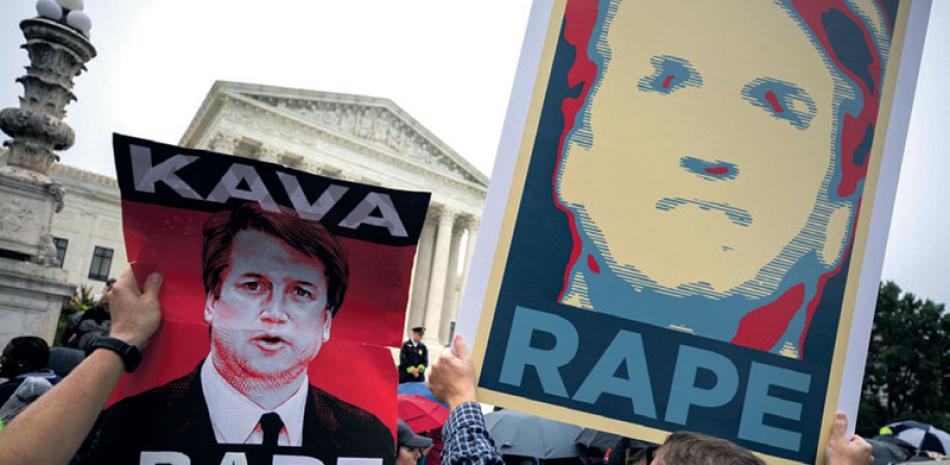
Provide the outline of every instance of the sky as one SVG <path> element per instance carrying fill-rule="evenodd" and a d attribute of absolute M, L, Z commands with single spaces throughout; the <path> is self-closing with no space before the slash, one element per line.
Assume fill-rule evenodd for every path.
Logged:
<path fill-rule="evenodd" d="M 91 38 L 99 53 L 73 89 L 79 98 L 67 108 L 67 123 L 77 131 L 77 143 L 61 155 L 63 163 L 113 176 L 111 132 L 118 132 L 168 143 L 177 143 L 215 80 L 226 80 L 390 98 L 485 174 L 491 172 L 529 12 L 530 0 L 482 0 L 476 1 L 416 0 L 304 1 L 196 0 L 89 0 L 85 9 L 93 21 Z M 950 167 L 950 86 L 943 85 L 950 73 L 950 1 L 936 0 L 931 16 L 897 194 L 882 276 L 919 296 L 950 304 L 950 249 L 944 239 L 950 229 L 950 183 L 943 180 Z M 0 108 L 16 106 L 22 87 L 14 82 L 28 62 L 18 24 L 21 19 L 36 16 L 33 0 L 4 0 L 0 6 Z"/>

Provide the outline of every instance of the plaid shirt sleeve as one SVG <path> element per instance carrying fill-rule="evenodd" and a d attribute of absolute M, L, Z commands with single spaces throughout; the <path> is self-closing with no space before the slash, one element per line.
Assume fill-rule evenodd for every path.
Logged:
<path fill-rule="evenodd" d="M 452 411 L 443 428 L 442 435 L 444 446 L 441 458 L 444 465 L 504 465 L 502 458 L 497 451 L 486 426 L 479 404 L 471 401 L 460 405 Z"/>

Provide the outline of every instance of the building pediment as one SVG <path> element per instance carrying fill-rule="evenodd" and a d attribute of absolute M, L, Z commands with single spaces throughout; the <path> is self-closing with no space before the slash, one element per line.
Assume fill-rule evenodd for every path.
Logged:
<path fill-rule="evenodd" d="M 488 178 L 389 99 L 307 90 L 218 81 L 209 94 L 201 110 L 206 110 L 212 100 L 230 97 L 252 102 L 262 110 L 304 121 L 338 135 L 349 138 L 370 146 L 384 153 L 406 158 L 450 177 L 460 179 L 487 188 Z M 203 111 L 199 111 L 182 140 L 187 140 L 200 125 Z"/>

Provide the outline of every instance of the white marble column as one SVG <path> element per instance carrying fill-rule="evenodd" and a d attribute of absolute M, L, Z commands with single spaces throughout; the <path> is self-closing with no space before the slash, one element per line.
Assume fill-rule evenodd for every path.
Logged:
<path fill-rule="evenodd" d="M 464 221 L 460 218 L 453 225 L 449 257 L 449 261 L 445 278 L 445 293 L 443 300 L 441 323 L 439 329 L 439 339 L 442 344 L 447 344 L 448 340 L 451 323 L 455 318 L 456 312 L 459 277 L 458 270 L 461 240 L 464 229 Z"/>
<path fill-rule="evenodd" d="M 431 271 L 434 235 L 437 224 L 431 220 L 433 216 L 429 214 L 423 227 L 416 253 L 411 289 L 410 300 L 407 319 L 407 328 L 422 326 L 424 322 L 426 303 L 431 277 Z"/>
<path fill-rule="evenodd" d="M 436 234 L 435 246 L 431 272 L 431 276 L 425 315 L 426 340 L 434 345 L 439 344 L 438 338 L 445 292 L 445 277 L 448 270 L 451 241 L 451 236 L 455 213 L 445 208 L 441 213 Z"/>
<path fill-rule="evenodd" d="M 464 259 L 462 271 L 462 287 L 459 293 L 464 292 L 464 287 L 467 283 L 467 277 L 471 267 L 471 263 L 477 237 L 477 233 L 479 224 L 478 218 L 470 217 L 468 221 L 467 230 L 467 236 L 466 253 Z"/>

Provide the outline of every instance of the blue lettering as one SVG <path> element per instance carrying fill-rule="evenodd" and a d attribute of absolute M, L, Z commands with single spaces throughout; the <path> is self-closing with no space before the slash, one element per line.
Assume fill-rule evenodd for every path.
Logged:
<path fill-rule="evenodd" d="M 734 364 L 727 358 L 717 353 L 684 345 L 680 347 L 676 362 L 670 395 L 670 400 L 666 410 L 665 421 L 686 426 L 691 406 L 710 407 L 718 407 L 726 404 L 733 399 L 737 391 L 738 385 L 738 373 Z M 700 368 L 709 370 L 716 375 L 716 384 L 706 390 L 696 386 L 696 378 Z"/>
<path fill-rule="evenodd" d="M 763 424 L 764 415 L 768 414 L 796 421 L 801 419 L 802 404 L 768 395 L 769 386 L 778 386 L 804 393 L 809 392 L 811 375 L 763 364 L 753 361 L 751 369 L 737 437 L 759 443 L 794 451 L 798 451 L 800 447 L 801 433 Z"/>
<path fill-rule="evenodd" d="M 634 414 L 656 419 L 656 410 L 641 334 L 621 330 L 610 344 L 573 397 L 577 401 L 594 404 L 604 392 L 632 399 Z M 613 376 L 624 363 L 628 378 L 622 378 Z"/>
<path fill-rule="evenodd" d="M 569 397 L 558 369 L 572 360 L 578 349 L 578 332 L 568 320 L 547 312 L 542 312 L 518 306 L 515 310 L 499 380 L 503 383 L 517 386 L 521 385 L 526 367 L 530 365 L 535 368 L 545 393 L 565 397 Z M 553 335 L 556 343 L 548 350 L 531 347 L 532 334 L 536 331 L 544 332 Z"/>

